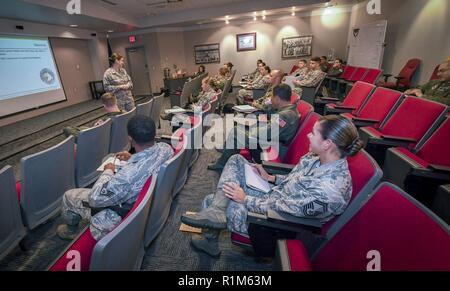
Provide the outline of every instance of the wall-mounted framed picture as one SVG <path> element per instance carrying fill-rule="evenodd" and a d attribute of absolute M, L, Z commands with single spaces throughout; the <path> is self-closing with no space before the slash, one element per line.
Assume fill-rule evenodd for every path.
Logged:
<path fill-rule="evenodd" d="M 307 56 L 312 56 L 312 45 L 313 35 L 307 35 L 305 36 L 300 36 L 285 38 L 282 39 L 282 55 L 281 53 L 282 58 L 297 58 Z"/>
<path fill-rule="evenodd" d="M 220 63 L 220 45 L 221 44 L 217 43 L 216 44 L 212 44 L 198 45 L 194 46 L 195 59 L 195 63 L 198 64 L 219 63 Z"/>
<path fill-rule="evenodd" d="M 252 33 L 238 34 L 236 35 L 237 51 L 245 51 L 256 50 L 257 45 L 256 42 L 256 32 Z"/>

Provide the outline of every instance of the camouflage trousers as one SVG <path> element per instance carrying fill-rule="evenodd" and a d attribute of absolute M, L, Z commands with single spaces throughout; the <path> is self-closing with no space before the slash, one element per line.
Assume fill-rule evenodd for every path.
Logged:
<path fill-rule="evenodd" d="M 300 98 L 302 95 L 302 91 L 303 91 L 301 87 L 296 87 L 292 90 L 296 93 L 297 93 L 297 94 Z"/>
<path fill-rule="evenodd" d="M 63 197 L 62 206 L 62 217 L 68 225 L 78 225 L 81 219 L 90 220 L 90 231 L 94 239 L 98 241 L 120 224 L 121 218 L 117 213 L 109 209 L 103 210 L 91 217 L 91 209 L 83 205 L 83 202 L 88 203 L 91 191 L 91 189 L 85 188 L 79 188 L 66 191 Z"/>
<path fill-rule="evenodd" d="M 247 187 L 245 180 L 245 174 L 244 165 L 250 163 L 242 156 L 238 154 L 233 156 L 228 160 L 220 177 L 216 192 L 205 197 L 202 203 L 202 209 L 207 208 L 211 206 L 214 199 L 214 195 L 225 195 L 222 189 L 224 184 L 229 183 L 236 183 L 242 188 L 246 195 L 255 197 L 264 198 L 269 197 L 266 193 Z M 227 198 L 229 203 L 226 209 L 227 226 L 230 231 L 239 233 L 248 237 L 248 230 L 247 217 L 248 211 L 246 205 L 241 203 L 236 202 Z"/>
<path fill-rule="evenodd" d="M 117 104 L 120 110 L 126 112 L 130 111 L 135 108 L 135 103 L 133 97 L 127 96 L 116 96 L 117 100 Z"/>

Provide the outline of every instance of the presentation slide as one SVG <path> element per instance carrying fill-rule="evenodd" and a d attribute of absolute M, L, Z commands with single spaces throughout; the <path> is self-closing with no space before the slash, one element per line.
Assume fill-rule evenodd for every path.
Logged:
<path fill-rule="evenodd" d="M 4 36 L 0 36 L 0 117 L 35 108 L 61 101 L 67 100 L 60 80 L 59 74 L 48 38 Z"/>

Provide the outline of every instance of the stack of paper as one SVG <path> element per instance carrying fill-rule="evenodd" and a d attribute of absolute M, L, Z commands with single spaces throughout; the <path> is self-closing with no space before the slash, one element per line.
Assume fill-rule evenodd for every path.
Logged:
<path fill-rule="evenodd" d="M 104 166 L 107 164 L 112 163 L 114 164 L 116 168 L 115 171 L 116 172 L 122 167 L 128 163 L 127 161 L 122 161 L 117 158 L 113 156 L 111 156 L 102 163 L 97 169 L 97 171 L 101 171 L 101 173 L 104 169 Z"/>
<path fill-rule="evenodd" d="M 249 105 L 236 105 L 238 106 L 234 106 L 233 109 L 238 112 L 246 113 L 250 113 L 258 110 L 258 109 Z"/>
<path fill-rule="evenodd" d="M 188 111 L 182 108 L 173 108 L 171 109 L 166 109 L 165 112 L 167 114 L 175 114 L 184 113 Z"/>
<path fill-rule="evenodd" d="M 284 83 L 290 86 L 292 90 L 293 88 L 294 90 L 295 86 L 294 81 L 298 79 L 294 76 L 286 76 L 284 80 Z"/>

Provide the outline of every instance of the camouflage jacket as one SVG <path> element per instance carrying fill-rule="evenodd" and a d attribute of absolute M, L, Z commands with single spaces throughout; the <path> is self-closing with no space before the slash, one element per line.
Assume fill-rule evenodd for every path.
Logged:
<path fill-rule="evenodd" d="M 296 87 L 299 86 L 314 87 L 318 85 L 320 81 L 321 81 L 325 78 L 326 74 L 326 73 L 320 70 L 309 70 L 305 77 L 301 80 L 299 80 L 300 84 L 299 85 L 295 84 Z"/>
<path fill-rule="evenodd" d="M 193 105 L 202 107 L 208 103 L 210 102 L 213 97 L 214 96 L 218 94 L 213 90 L 210 91 L 202 92 L 196 97 L 191 99 Z"/>
<path fill-rule="evenodd" d="M 450 105 L 450 81 L 433 80 L 421 86 L 420 88 L 423 93 L 422 97 L 431 100 L 439 102 L 448 105 Z"/>
<path fill-rule="evenodd" d="M 127 164 L 118 170 L 115 175 L 112 170 L 105 170 L 92 188 L 89 203 L 91 207 L 97 208 L 114 206 L 125 203 L 134 203 L 136 200 L 144 184 L 150 175 L 157 174 L 161 165 L 172 157 L 174 152 L 171 146 L 165 143 L 156 143 L 155 145 L 139 153 L 132 155 Z"/>
<path fill-rule="evenodd" d="M 287 213 L 300 217 L 315 218 L 320 219 L 321 222 L 325 222 L 342 213 L 345 209 L 350 201 L 352 190 L 352 182 L 346 159 L 342 159 L 323 165 L 320 164 L 319 157 L 311 153 L 307 153 L 290 173 L 288 176 L 276 175 L 276 186 L 272 188 L 270 192 L 261 198 L 246 195 L 245 201 L 248 211 L 265 214 L 270 209 Z"/>
<path fill-rule="evenodd" d="M 131 89 L 133 88 L 133 84 L 130 77 L 127 73 L 123 68 L 118 71 L 112 68 L 108 68 L 105 72 L 103 78 L 103 83 L 105 91 L 114 94 L 117 99 L 121 99 L 132 98 L 132 94 Z M 130 88 L 128 90 L 124 90 L 119 87 L 124 85 L 126 85 Z"/>

